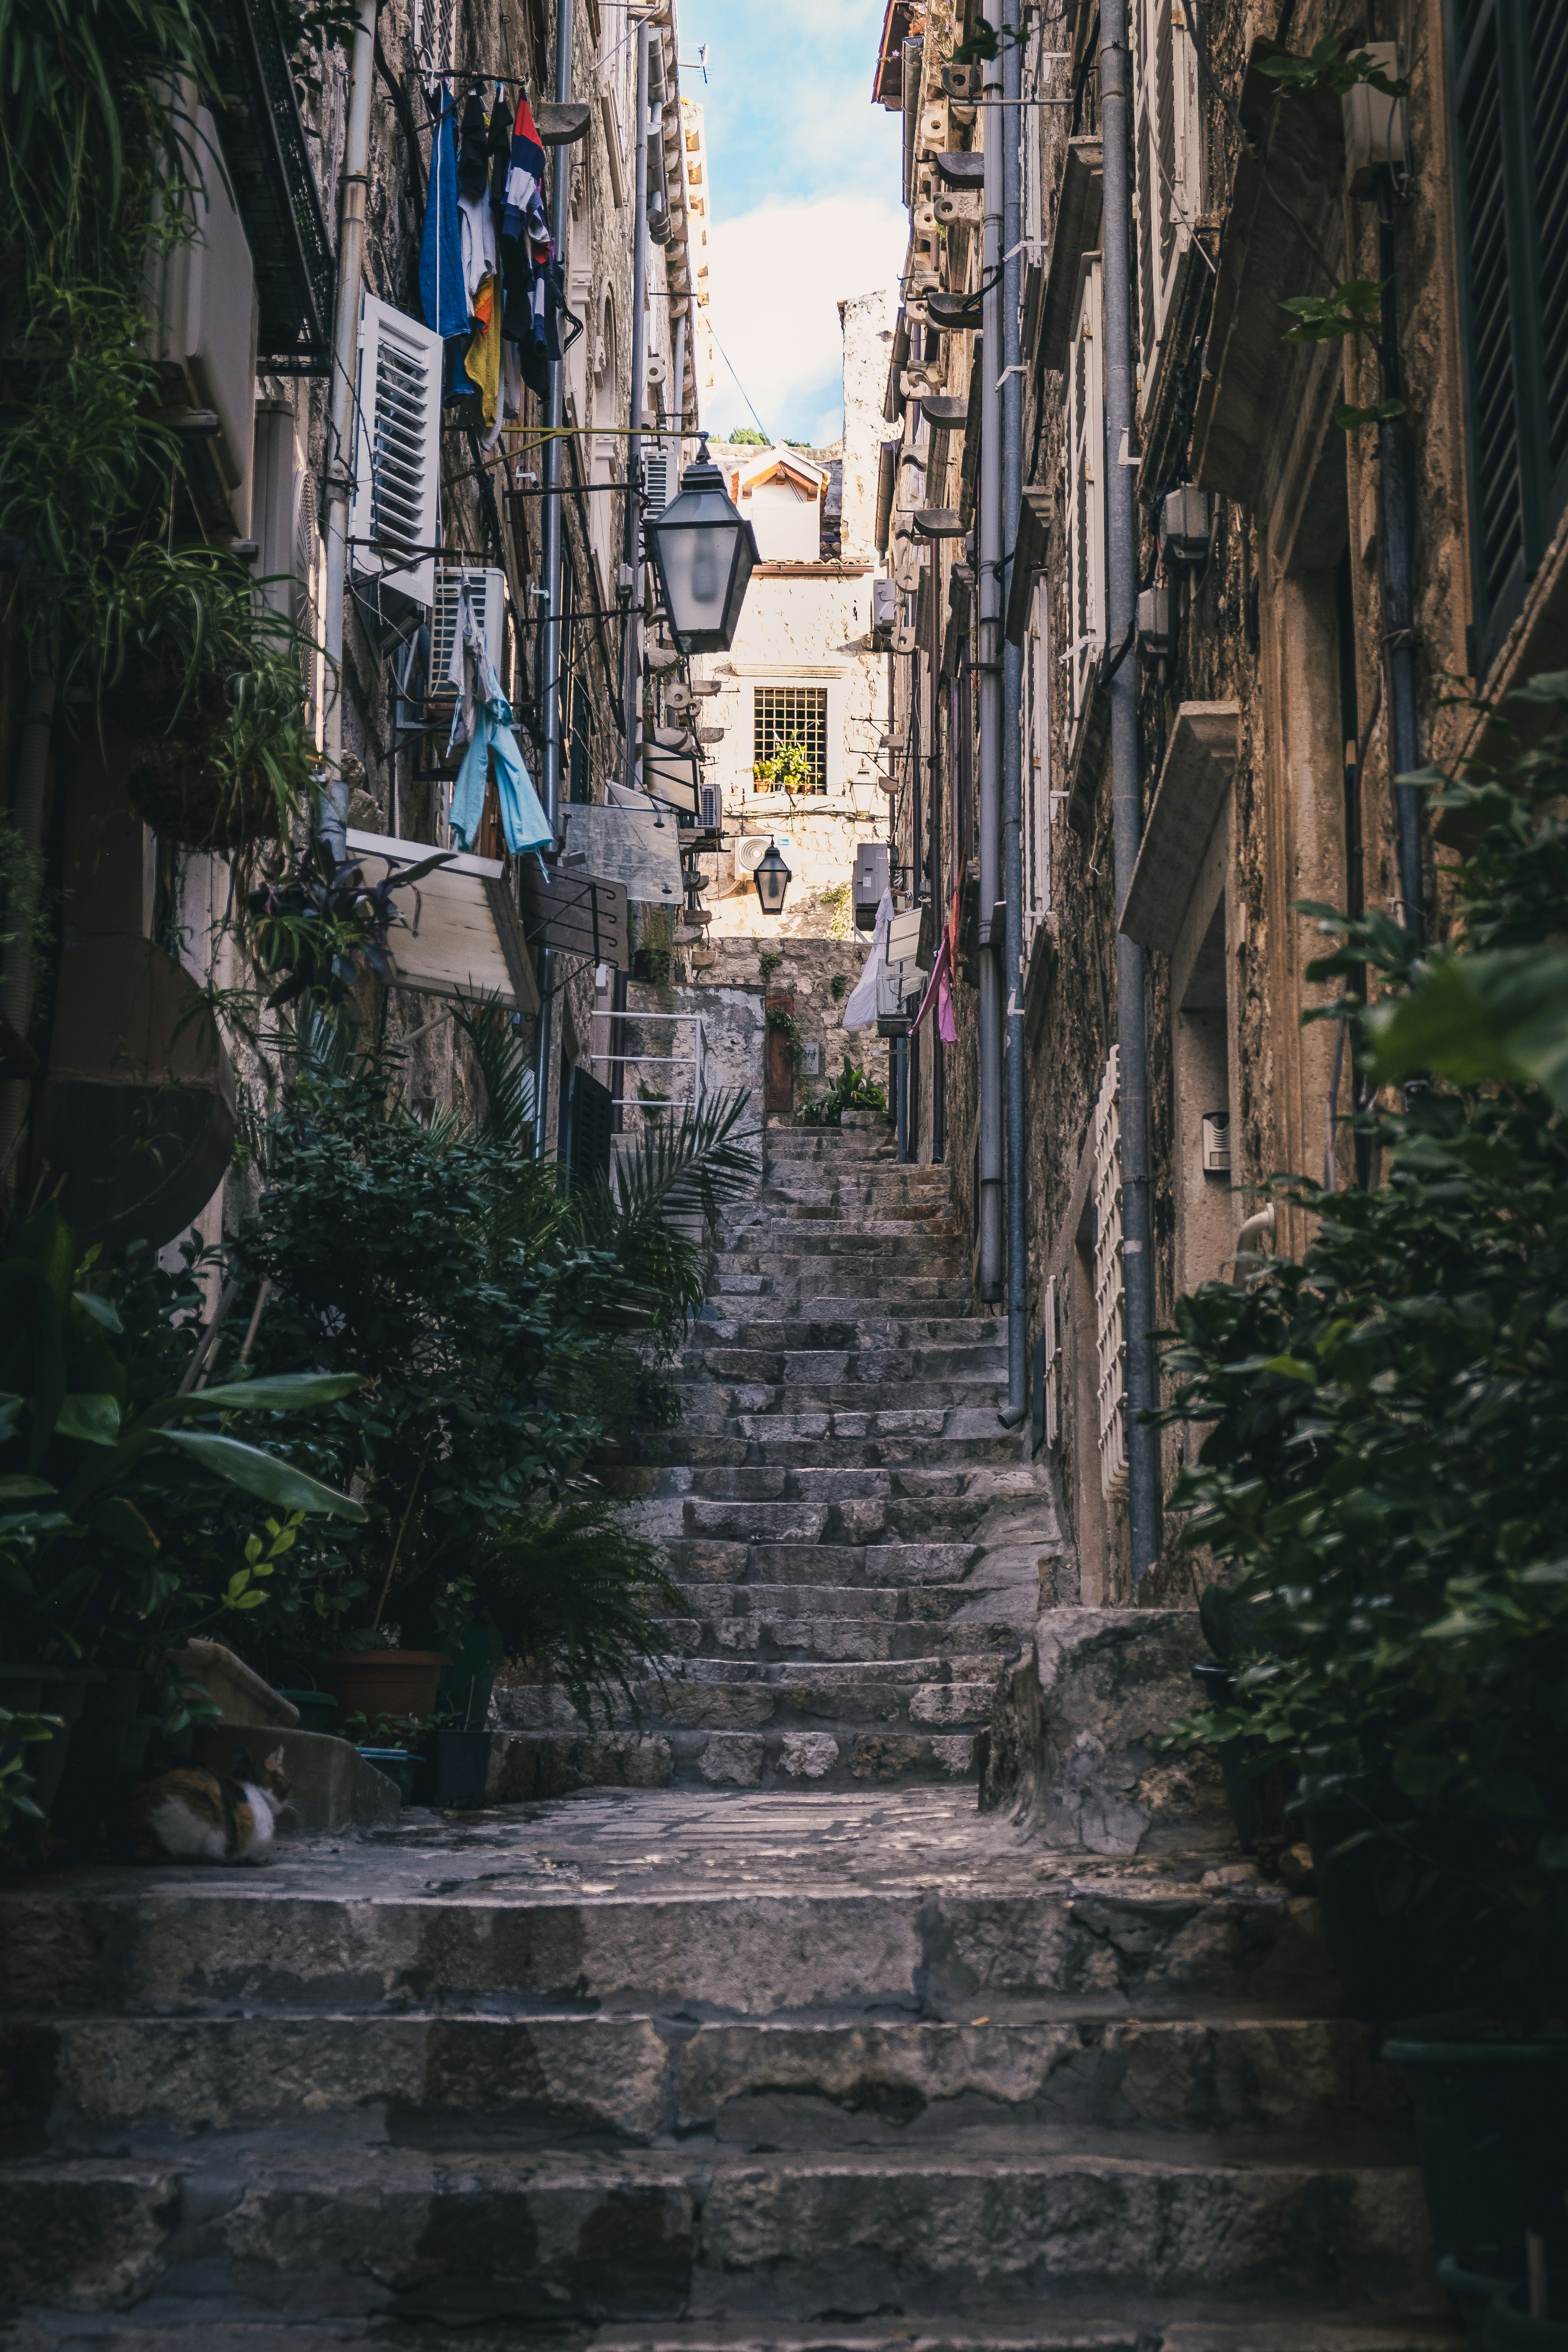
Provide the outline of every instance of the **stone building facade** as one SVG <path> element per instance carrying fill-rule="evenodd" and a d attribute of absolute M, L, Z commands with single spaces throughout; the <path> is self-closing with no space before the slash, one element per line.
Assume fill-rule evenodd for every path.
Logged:
<path fill-rule="evenodd" d="M 1299 1249 L 1306 1236 L 1298 1211 L 1241 1234 L 1270 1175 L 1288 1170 L 1338 1187 L 1373 1180 L 1350 1130 L 1356 1083 L 1335 1022 L 1301 1023 L 1328 992 L 1304 978 L 1322 937 L 1301 902 L 1373 909 L 1437 935 L 1446 921 L 1439 845 L 1401 773 L 1458 754 L 1486 723 L 1476 704 L 1561 661 L 1568 616 L 1568 400 L 1554 320 L 1563 254 L 1549 201 L 1568 141 L 1568 100 L 1544 21 L 1483 8 L 1456 28 L 1435 0 L 1399 11 L 1212 0 L 1200 11 L 1128 0 L 1128 111 L 1131 315 L 1110 303 L 1104 12 L 1076 5 L 1016 45 L 1021 104 L 1000 105 L 1008 21 L 996 67 L 952 65 L 980 12 L 890 0 L 876 65 L 875 100 L 903 111 L 910 247 L 888 382 L 879 531 L 900 604 L 892 682 L 901 879 L 955 934 L 954 1045 L 923 1026 L 909 1060 L 910 1156 L 951 1161 L 954 1194 L 978 1222 L 978 960 L 1003 948 L 984 945 L 976 841 L 983 666 L 1018 653 L 1022 960 L 1002 991 L 1024 1013 L 1026 1404 L 1056 1468 L 1086 1603 L 1130 1597 L 1128 1366 L 1142 1348 L 1157 1393 L 1157 1347 L 1128 1326 L 1122 1232 L 1130 1087 L 1119 1057 L 1130 941 L 1145 1018 L 1152 1328 L 1169 1326 L 1174 1299 L 1253 1248 Z M 977 618 L 984 371 L 1004 373 L 971 316 L 930 298 L 982 288 L 984 143 L 1016 137 L 1020 510 L 1002 534 L 1001 619 L 993 644 Z M 1264 65 L 1329 37 L 1409 91 L 1289 89 Z M 1135 680 L 1136 863 L 1118 872 L 1110 706 L 1123 664 Z M 1111 631 L 1107 520 L 1118 472 L 1135 488 L 1135 618 Z M 1291 300 L 1376 288 L 1352 332 L 1291 341 Z M 1138 1597 L 1191 1595 L 1167 1510 Z M 1119 334 L 1132 374 L 1130 429 L 1113 442 L 1106 413 Z M 1168 1431 L 1156 1473 L 1166 1493 L 1189 1439 Z"/>
<path fill-rule="evenodd" d="M 342 763 L 352 834 L 445 848 L 458 752 L 448 753 L 450 581 L 469 572 L 531 778 L 541 783 L 546 701 L 560 695 L 563 802 L 602 801 L 625 765 L 627 615 L 640 572 L 637 517 L 672 493 L 711 362 L 697 324 L 705 307 L 708 202 L 700 112 L 681 99 L 674 0 L 648 7 L 645 362 L 638 415 L 632 415 L 638 36 L 623 11 L 588 0 L 558 12 L 540 0 L 386 0 L 363 48 L 369 118 L 358 373 L 342 466 L 334 445 L 332 342 L 350 105 L 351 47 L 322 42 L 309 80 L 292 77 L 274 0 L 234 0 L 216 28 L 244 17 L 281 124 L 258 185 L 244 142 L 258 104 L 219 102 L 215 140 L 235 188 L 211 197 L 224 273 L 273 288 L 290 281 L 288 222 L 313 224 L 321 256 L 313 343 L 273 371 L 268 348 L 248 373 L 226 328 L 215 362 L 232 396 L 223 427 L 237 454 L 205 530 L 255 563 L 269 598 L 313 643 L 306 665 L 315 740 L 329 756 L 325 509 L 334 469 L 353 485 L 341 667 Z M 547 677 L 543 395 L 528 386 L 496 436 L 451 398 L 452 381 L 423 312 L 419 270 L 441 94 L 463 105 L 475 91 L 506 121 L 526 90 L 545 141 L 545 204 L 563 149 L 566 202 L 548 222 L 564 279 L 559 673 Z M 44 803 L 29 803 L 25 837 L 66 844 L 51 882 L 79 921 L 134 943 L 163 992 L 253 989 L 257 976 L 234 917 L 245 877 L 227 857 L 163 842 L 140 823 L 105 762 L 71 747 L 57 722 Z M 374 334 L 392 334 L 418 379 L 411 442 L 419 546 L 394 563 L 372 515 L 384 415 Z M 361 1015 L 407 1049 L 405 1087 L 416 1105 L 460 1099 L 468 1082 L 442 994 L 361 983 Z M 40 1027 L 37 1078 L 5 1087 L 6 1184 L 36 1181 L 36 1103 L 60 1053 L 126 1063 L 127 1042 L 69 1034 L 68 992 L 52 1037 Z M 543 1092 L 549 1151 L 574 1068 L 591 1068 L 593 963 L 579 959 L 558 970 Z M 267 1057 L 238 1034 L 210 1050 L 197 1076 L 231 1126 L 237 1097 L 268 1090 Z M 521 861 L 507 854 L 493 783 L 475 849 L 501 864 L 499 887 L 522 933 Z M 7 989 L 8 1015 L 21 1033 L 47 1021 L 54 977 L 43 971 Z M 208 1238 L 240 1205 L 232 1171 L 211 1202 L 185 1206 Z M 541 1003 L 531 940 L 512 995 L 526 1036 Z M 571 58 L 563 78 L 555 50 L 561 23 L 570 25 Z M 644 435 L 637 478 L 630 478 L 633 427 Z"/>

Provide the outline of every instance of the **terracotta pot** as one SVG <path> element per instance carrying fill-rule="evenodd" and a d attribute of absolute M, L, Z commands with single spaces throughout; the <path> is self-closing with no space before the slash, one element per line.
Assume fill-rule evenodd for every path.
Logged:
<path fill-rule="evenodd" d="M 449 1664 L 447 1654 L 418 1651 L 374 1650 L 337 1654 L 327 1661 L 325 1671 L 335 1693 L 340 1720 L 363 1714 L 373 1726 L 382 1717 L 428 1717 L 434 1713 L 441 1670 Z"/>

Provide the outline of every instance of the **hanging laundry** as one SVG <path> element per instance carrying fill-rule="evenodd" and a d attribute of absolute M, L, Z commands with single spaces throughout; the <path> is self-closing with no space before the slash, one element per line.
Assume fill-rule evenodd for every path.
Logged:
<path fill-rule="evenodd" d="M 464 105 L 457 165 L 458 184 L 464 196 L 472 198 L 485 195 L 489 176 L 489 128 L 482 92 L 477 89 L 470 91 Z"/>
<path fill-rule="evenodd" d="M 470 713 L 471 737 L 456 783 L 448 821 L 453 844 L 461 851 L 470 851 L 478 836 L 487 793 L 490 760 L 493 755 L 503 835 L 513 856 L 543 849 L 553 842 L 553 834 L 533 788 L 517 742 L 510 705 L 502 693 L 470 603 L 465 595 L 454 647 L 453 665 L 461 664 L 464 682 L 461 707 Z"/>
<path fill-rule="evenodd" d="M 480 394 L 483 421 L 487 429 L 496 426 L 500 374 L 501 341 L 499 280 L 492 275 L 485 278 L 473 300 L 474 329 L 463 366 L 467 376 Z"/>
<path fill-rule="evenodd" d="M 457 163 L 455 102 L 445 100 L 435 129 L 418 278 L 425 324 L 446 339 L 467 334 L 469 313 L 464 271 Z"/>
<path fill-rule="evenodd" d="M 878 982 L 886 965 L 886 950 L 889 929 L 894 909 L 891 891 L 884 891 L 877 908 L 871 951 L 858 981 L 846 1003 L 842 1016 L 842 1026 L 847 1030 L 866 1030 L 876 1025 Z"/>
<path fill-rule="evenodd" d="M 506 297 L 502 332 L 524 352 L 524 373 L 528 374 L 526 353 L 537 338 L 538 327 L 533 298 L 540 273 L 554 254 L 542 197 L 545 153 L 525 95 L 520 100 L 515 115 L 500 236 L 501 270 Z"/>
<path fill-rule="evenodd" d="M 510 165 L 512 131 L 512 118 L 506 102 L 504 89 L 498 85 L 488 135 L 488 148 L 491 159 L 489 197 L 499 225 L 506 204 L 506 185 Z"/>
<path fill-rule="evenodd" d="M 959 894 L 955 891 L 925 994 L 910 1028 L 910 1035 L 917 1034 L 934 1006 L 936 1012 L 938 1034 L 944 1045 L 957 1043 L 957 1032 L 952 977 L 956 953 L 959 916 Z"/>

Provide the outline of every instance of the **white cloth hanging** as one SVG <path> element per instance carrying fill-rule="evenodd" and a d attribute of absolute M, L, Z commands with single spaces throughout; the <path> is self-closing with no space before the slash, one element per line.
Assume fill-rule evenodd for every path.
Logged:
<path fill-rule="evenodd" d="M 876 1025 L 878 982 L 886 963 L 886 948 L 889 929 L 894 908 L 891 890 L 883 892 L 876 914 L 872 948 L 859 979 L 846 1003 L 842 1022 L 845 1030 L 865 1030 Z"/>

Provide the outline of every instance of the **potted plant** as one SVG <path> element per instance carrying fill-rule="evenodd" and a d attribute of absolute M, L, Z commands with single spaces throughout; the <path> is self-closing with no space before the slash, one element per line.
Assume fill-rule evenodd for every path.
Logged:
<path fill-rule="evenodd" d="M 58 1827 L 78 1837 L 93 1835 L 148 1688 L 163 1694 L 164 1720 L 174 1729 L 191 1718 L 169 1655 L 225 1615 L 241 1619 L 264 1601 L 267 1582 L 303 1516 L 325 1512 L 353 1522 L 362 1507 L 236 1430 L 335 1404 L 360 1384 L 353 1376 L 286 1375 L 195 1386 L 195 1327 L 175 1328 L 164 1311 L 180 1284 L 140 1253 L 140 1264 L 102 1276 L 51 1204 L 25 1224 L 0 1263 L 0 1472 L 9 1509 L 0 1520 L 0 1580 L 5 1592 L 8 1646 L 71 1731 L 51 1809 Z M 257 1498 L 291 1515 L 261 1537 L 233 1507 L 237 1495 Z"/>

